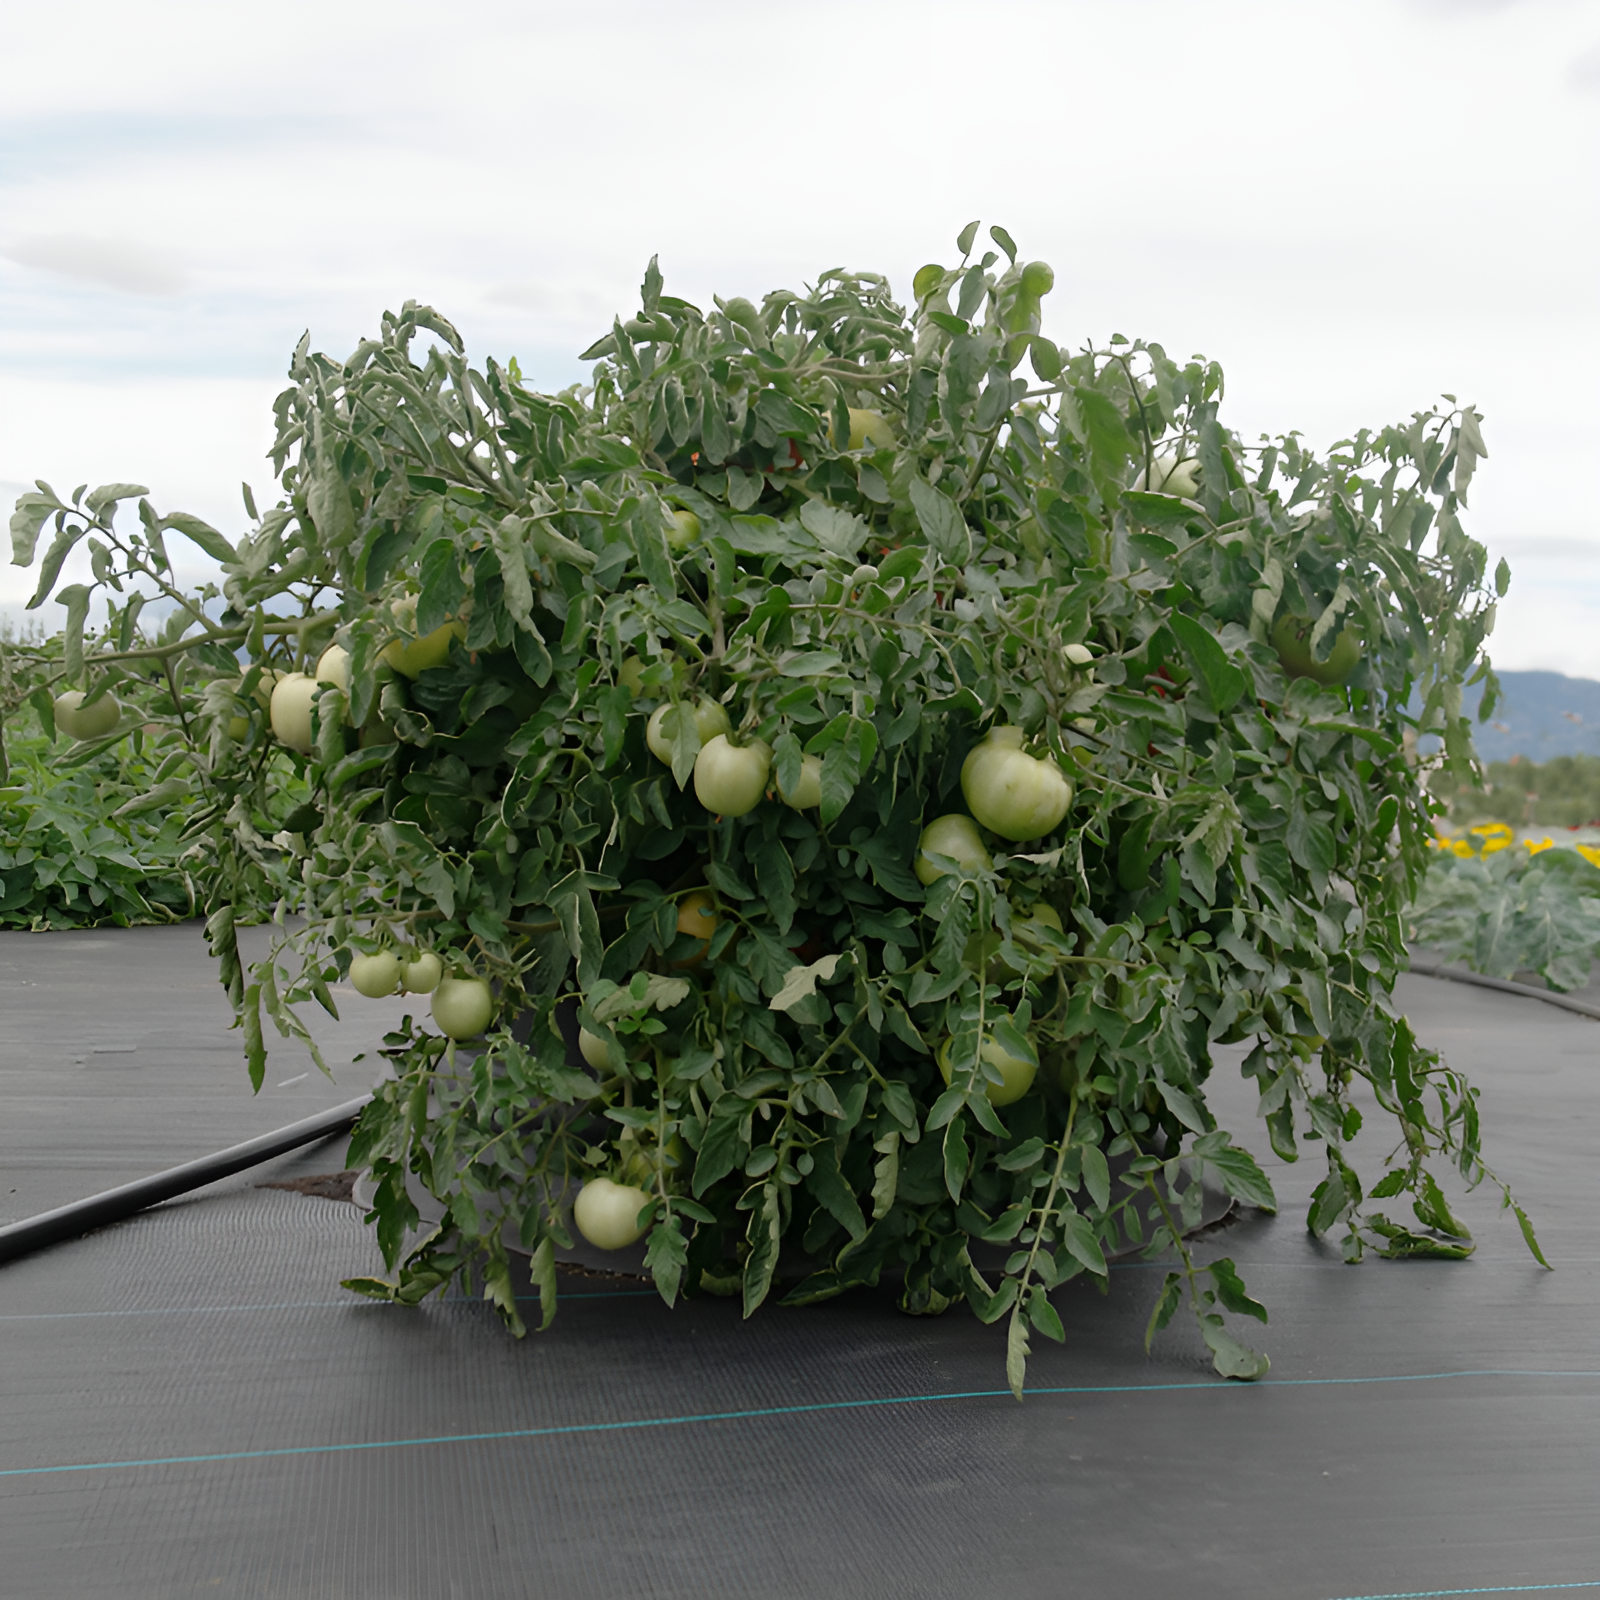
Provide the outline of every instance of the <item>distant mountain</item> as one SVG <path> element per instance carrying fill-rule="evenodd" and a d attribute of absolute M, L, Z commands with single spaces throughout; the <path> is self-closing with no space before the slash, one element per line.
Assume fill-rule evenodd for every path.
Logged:
<path fill-rule="evenodd" d="M 1538 763 L 1560 755 L 1600 754 L 1600 681 L 1541 671 L 1506 671 L 1498 674 L 1503 693 L 1487 724 L 1475 721 L 1483 686 L 1475 686 L 1463 694 L 1463 708 L 1473 719 L 1473 735 L 1478 753 L 1483 762 L 1507 761 L 1516 756 Z"/>

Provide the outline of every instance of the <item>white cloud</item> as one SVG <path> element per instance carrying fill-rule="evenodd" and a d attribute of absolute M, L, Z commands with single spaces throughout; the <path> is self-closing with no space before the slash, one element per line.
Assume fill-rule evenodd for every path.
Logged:
<path fill-rule="evenodd" d="M 0 255 L 22 266 L 45 270 L 87 283 L 141 295 L 174 295 L 183 291 L 187 279 L 178 264 L 166 254 L 130 240 L 65 233 L 23 235 L 6 244 Z"/>

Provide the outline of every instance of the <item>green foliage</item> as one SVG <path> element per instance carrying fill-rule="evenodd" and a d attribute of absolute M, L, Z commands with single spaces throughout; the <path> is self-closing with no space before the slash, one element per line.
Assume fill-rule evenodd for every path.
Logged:
<path fill-rule="evenodd" d="M 933 1314 L 963 1298 L 986 1322 L 1008 1317 L 1007 1372 L 1020 1395 L 1031 1333 L 1062 1337 L 1048 1291 L 1130 1244 L 1183 1263 L 1154 1327 L 1187 1295 L 1220 1373 L 1248 1379 L 1266 1368 L 1224 1320 L 1265 1315 L 1227 1262 L 1196 1268 L 1182 1237 L 1199 1219 L 1202 1174 L 1251 1204 L 1273 1204 L 1271 1185 L 1206 1106 L 1211 1042 L 1255 1041 L 1247 1063 L 1276 1150 L 1320 1140 L 1330 1169 L 1310 1217 L 1315 1230 L 1392 1244 L 1344 1153 L 1359 1124 L 1349 1085 L 1365 1078 L 1400 1134 L 1393 1191 L 1432 1195 L 1431 1157 L 1484 1177 L 1473 1092 L 1384 1003 L 1404 958 L 1402 912 L 1426 864 L 1432 803 L 1400 751 L 1407 732 L 1437 733 L 1458 771 L 1471 759 L 1459 695 L 1493 619 L 1483 553 L 1457 519 L 1482 444 L 1471 409 L 1422 414 L 1315 456 L 1293 435 L 1247 447 L 1221 420 L 1222 371 L 1139 342 L 1066 352 L 1038 332 L 1049 269 L 972 254 L 974 224 L 955 267 L 924 266 L 909 315 L 878 276 L 830 271 L 810 290 L 697 308 L 668 295 L 652 262 L 638 311 L 595 344 L 592 387 L 535 394 L 512 365 L 470 368 L 449 322 L 411 303 L 342 362 L 298 348 L 277 411 L 282 498 L 223 559 L 225 610 L 165 643 L 163 661 L 245 644 L 254 662 L 306 665 L 334 637 L 349 651 L 349 686 L 320 691 L 314 751 L 292 759 L 312 797 L 287 831 L 267 828 L 284 759 L 221 734 L 254 687 L 212 682 L 191 725 L 210 929 L 260 1083 L 264 1018 L 290 1033 L 357 951 L 427 949 L 496 985 L 497 1023 L 465 1049 L 411 1023 L 389 1042 L 393 1066 L 352 1145 L 377 1182 L 374 1221 L 395 1278 L 357 1285 L 408 1302 L 472 1276 L 521 1331 L 506 1289 L 505 1228 L 537 1252 L 547 1319 L 574 1189 L 593 1174 L 644 1186 L 653 1196 L 648 1261 L 663 1295 L 736 1292 L 751 1313 L 801 1259 L 814 1268 L 785 1298 L 803 1304 L 897 1273 L 906 1311 Z M 990 725 L 1017 724 L 1079 791 L 1060 829 L 922 886 L 911 869 L 923 826 L 962 807 L 962 759 Z M 654 709 L 709 698 L 724 706 L 736 741 L 764 741 L 786 789 L 818 758 L 821 805 L 709 815 L 692 784 L 702 736 L 692 715 L 671 719 L 664 761 L 644 739 Z M 93 527 L 115 580 L 185 522 L 141 506 L 143 533 L 116 544 L 107 513 L 41 491 L 20 505 L 19 554 L 53 517 L 56 549 Z M 1311 617 L 1317 659 L 1354 623 L 1366 650 L 1343 687 L 1286 677 L 1268 638 L 1284 611 Z M 247 974 L 232 935 L 240 916 L 277 902 L 306 920 Z M 980 1044 L 990 1036 L 1038 1071 L 1027 1094 L 997 1110 Z M 413 636 L 455 625 L 446 660 L 408 680 L 383 655 Z M 592 1073 L 571 1065 L 557 1022 L 565 1004 L 605 1050 Z M 1198 460 L 1193 499 L 1142 490 L 1166 454 Z M 407 1250 L 412 1182 L 442 1201 L 446 1219 Z M 714 928 L 678 931 L 690 896 L 709 900 Z"/>
<path fill-rule="evenodd" d="M 199 843 L 216 813 L 207 803 L 208 754 L 195 742 L 206 700 L 238 682 L 239 664 L 233 652 L 214 642 L 203 610 L 215 591 L 185 597 L 173 588 L 160 534 L 124 542 L 111 521 L 116 502 L 102 499 L 98 518 L 71 515 L 77 505 L 88 511 L 82 488 L 65 506 L 44 489 L 24 497 L 11 523 L 17 550 L 24 553 L 39 502 L 49 501 L 62 528 L 51 548 L 70 547 L 92 527 L 91 553 L 107 610 L 102 626 L 88 629 L 89 589 L 80 585 L 61 592 L 70 627 L 49 638 L 37 627 L 0 633 L 0 920 L 0 926 L 40 929 L 171 921 L 196 914 L 202 894 L 200 880 L 214 854 Z M 253 820 L 274 832 L 270 818 L 290 813 L 309 793 L 297 771 L 265 735 L 263 710 L 257 703 L 248 742 L 272 774 L 264 787 L 273 804 Z M 55 696 L 77 686 L 89 697 L 112 696 L 121 713 L 106 735 L 79 742 L 59 732 L 54 717 Z M 259 920 L 273 908 L 265 900 L 240 920 Z M 126 592 L 143 578 L 151 593 Z M 206 725 L 228 743 L 227 729 Z M 146 532 L 156 520 L 146 506 Z"/>
<path fill-rule="evenodd" d="M 1520 844 L 1461 856 L 1442 849 L 1431 863 L 1411 916 L 1412 937 L 1438 950 L 1446 961 L 1459 962 L 1485 975 L 1509 980 L 1522 972 L 1538 974 L 1553 990 L 1566 991 L 1585 986 L 1600 948 L 1600 866 L 1578 849 L 1551 847 L 1534 851 Z"/>
<path fill-rule="evenodd" d="M 182 858 L 183 797 L 172 793 L 154 807 L 143 807 L 164 752 L 158 740 L 130 740 L 64 772 L 51 764 L 52 742 L 38 738 L 11 742 L 11 785 L 0 792 L 0 926 L 38 930 L 170 921 L 194 914 L 196 886 Z"/>
<path fill-rule="evenodd" d="M 1523 761 L 1490 763 L 1485 770 L 1482 787 L 1470 778 L 1441 773 L 1430 784 L 1434 793 L 1448 804 L 1450 821 L 1461 826 L 1498 820 L 1513 827 L 1572 828 L 1600 822 L 1600 755 L 1561 756 L 1539 765 Z"/>

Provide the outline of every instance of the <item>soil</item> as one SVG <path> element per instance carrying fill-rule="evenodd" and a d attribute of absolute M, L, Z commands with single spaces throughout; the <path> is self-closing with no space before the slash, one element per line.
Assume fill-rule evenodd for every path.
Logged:
<path fill-rule="evenodd" d="M 260 1184 L 255 1187 L 267 1189 L 276 1189 L 329 1200 L 353 1203 L 353 1185 L 359 1173 L 356 1169 L 332 1173 L 307 1175 L 289 1180 Z"/>

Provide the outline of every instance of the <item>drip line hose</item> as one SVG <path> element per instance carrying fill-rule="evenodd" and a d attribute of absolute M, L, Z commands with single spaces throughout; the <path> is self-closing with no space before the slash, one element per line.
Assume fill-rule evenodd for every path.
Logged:
<path fill-rule="evenodd" d="M 372 1096 L 365 1096 L 252 1140 L 31 1218 L 0 1227 L 0 1263 L 30 1252 L 126 1218 L 148 1208 L 304 1146 L 349 1131 Z M 1600 1008 L 1557 992 L 1424 961 L 1413 961 L 1408 970 L 1420 976 L 1469 984 L 1538 1000 L 1600 1021 Z"/>
<path fill-rule="evenodd" d="M 348 1132 L 371 1099 L 370 1094 L 243 1143 L 36 1216 L 0 1227 L 0 1262 L 11 1260 L 37 1249 L 75 1237 L 304 1146 Z"/>
<path fill-rule="evenodd" d="M 1600 1006 L 1574 999 L 1560 992 L 1513 981 L 1494 978 L 1465 970 L 1413 959 L 1408 970 L 1414 974 L 1449 981 L 1465 983 L 1501 992 L 1535 999 L 1600 1021 Z"/>

